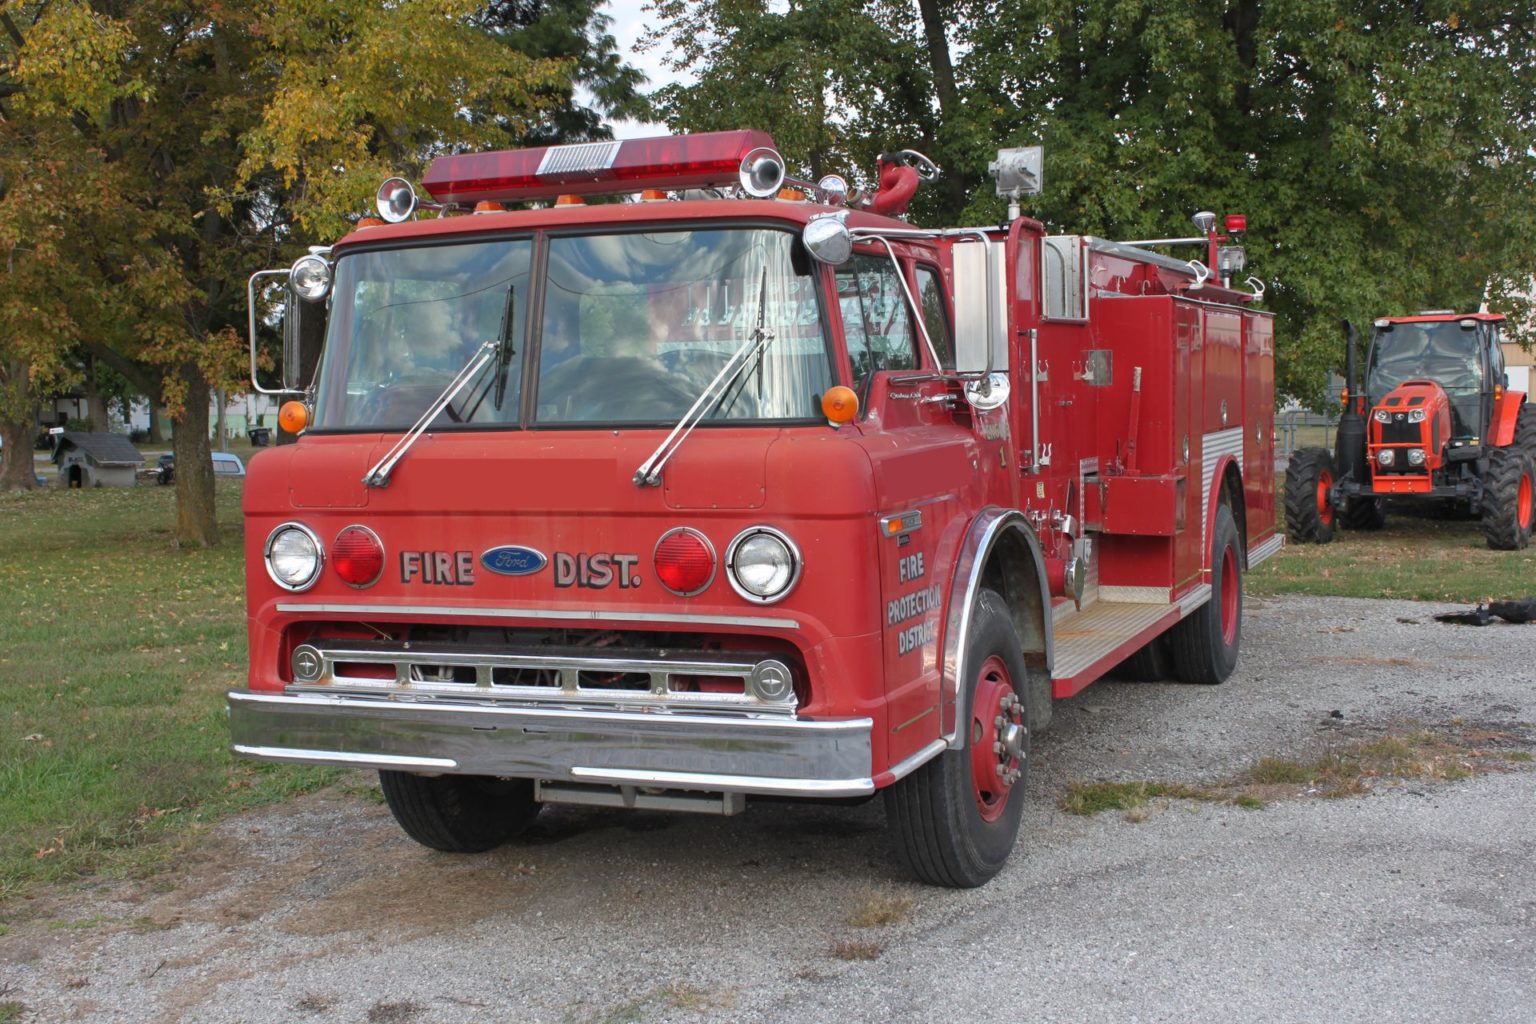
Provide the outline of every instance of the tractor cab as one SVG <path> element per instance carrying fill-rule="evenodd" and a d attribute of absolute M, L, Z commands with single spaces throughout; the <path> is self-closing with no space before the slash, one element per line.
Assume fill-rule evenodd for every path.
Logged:
<path fill-rule="evenodd" d="M 1419 409 L 1414 422 L 1431 423 L 1441 402 L 1450 410 L 1449 436 L 1441 435 L 1431 455 L 1439 453 L 1448 443 L 1451 450 L 1483 444 L 1497 387 L 1503 386 L 1503 365 L 1499 347 L 1499 330 L 1505 318 L 1499 314 L 1457 315 L 1448 311 L 1376 320 L 1367 359 L 1365 393 L 1372 410 L 1372 439 L 1381 427 L 1399 421 L 1398 414 Z"/>

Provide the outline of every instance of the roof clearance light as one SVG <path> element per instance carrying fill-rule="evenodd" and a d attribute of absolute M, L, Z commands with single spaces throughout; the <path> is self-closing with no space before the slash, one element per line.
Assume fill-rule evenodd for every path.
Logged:
<path fill-rule="evenodd" d="M 574 206 L 585 206 L 585 201 L 581 196 L 574 194 L 562 194 L 557 197 L 554 205 L 557 207 Z"/>
<path fill-rule="evenodd" d="M 742 130 L 444 156 L 434 159 L 423 180 L 424 189 L 440 203 L 473 203 L 481 200 L 526 201 L 562 193 L 586 195 L 641 191 L 650 188 L 678 191 L 696 188 L 744 187 L 749 170 L 763 198 L 774 196 L 782 182 L 784 164 L 767 132 Z"/>
<path fill-rule="evenodd" d="M 308 421 L 308 410 L 306 405 L 299 401 L 290 401 L 284 403 L 279 409 L 278 422 L 280 429 L 287 433 L 296 435 L 300 433 L 306 428 Z"/>
<path fill-rule="evenodd" d="M 476 203 L 474 210 L 474 214 L 484 214 L 505 212 L 501 204 L 494 201 L 485 200 Z"/>
<path fill-rule="evenodd" d="M 372 585 L 378 581 L 384 568 L 385 554 L 382 542 L 372 530 L 359 525 L 353 525 L 345 528 L 338 534 L 332 548 L 332 562 L 339 576 L 351 587 L 364 588 Z"/>
<path fill-rule="evenodd" d="M 640 202 L 658 202 L 667 200 L 667 192 L 662 189 L 649 188 L 643 190 L 640 197 Z"/>
<path fill-rule="evenodd" d="M 713 547 L 704 535 L 690 528 L 679 527 L 667 532 L 659 541 L 652 556 L 658 580 L 672 593 L 686 597 L 701 593 L 713 580 L 716 570 L 716 559 Z"/>
<path fill-rule="evenodd" d="M 411 184 L 403 178 L 389 178 L 382 183 L 376 195 L 376 206 L 381 217 L 389 223 L 401 223 L 411 216 L 417 205 L 417 197 Z"/>

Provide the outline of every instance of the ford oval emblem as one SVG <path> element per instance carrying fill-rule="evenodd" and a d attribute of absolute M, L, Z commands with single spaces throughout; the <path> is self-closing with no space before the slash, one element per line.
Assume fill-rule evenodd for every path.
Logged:
<path fill-rule="evenodd" d="M 504 545 L 487 550 L 480 556 L 480 560 L 485 569 L 494 573 L 510 576 L 523 576 L 537 573 L 548 563 L 548 559 L 542 552 L 528 547 L 513 545 Z"/>

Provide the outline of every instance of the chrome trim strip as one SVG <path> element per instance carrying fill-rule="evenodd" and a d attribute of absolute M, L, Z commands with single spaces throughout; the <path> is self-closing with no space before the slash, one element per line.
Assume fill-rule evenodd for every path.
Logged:
<path fill-rule="evenodd" d="M 230 749 L 233 753 L 259 759 L 297 763 L 360 764 L 356 755 L 313 750 L 295 750 L 273 747 L 233 744 Z M 366 760 L 367 765 L 407 769 L 411 768 L 424 769 L 451 770 L 458 767 L 458 762 L 448 759 L 414 756 L 371 754 Z"/>
<path fill-rule="evenodd" d="M 1282 534 L 1277 534 L 1268 540 L 1261 543 L 1248 550 L 1248 568 L 1251 569 L 1279 552 L 1284 545 L 1285 539 Z"/>
<path fill-rule="evenodd" d="M 1186 617 L 1208 602 L 1211 598 L 1212 586 L 1203 582 L 1179 599 L 1178 605 L 1181 618 Z"/>
<path fill-rule="evenodd" d="M 576 767 L 571 769 L 572 778 L 582 782 L 621 785 L 655 786 L 716 792 L 753 792 L 771 795 L 794 795 L 832 797 L 857 796 L 872 794 L 875 788 L 872 777 L 832 780 L 777 779 L 736 775 L 665 771 L 616 770 Z"/>
<path fill-rule="evenodd" d="M 941 738 L 932 742 L 890 769 L 893 782 L 901 779 L 910 774 L 932 759 L 945 751 L 948 747 L 948 743 Z"/>
<path fill-rule="evenodd" d="M 636 612 L 619 609 L 561 609 L 466 607 L 379 603 L 355 604 L 325 602 L 307 603 L 278 602 L 277 611 L 290 614 L 356 614 L 371 617 L 432 615 L 436 616 L 491 619 L 540 619 L 600 622 L 615 620 L 696 625 L 744 626 L 763 628 L 800 629 L 802 624 L 796 619 L 759 616 L 726 616 Z"/>
<path fill-rule="evenodd" d="M 947 610 L 942 664 L 941 709 L 946 705 L 954 708 L 954 719 L 946 723 L 941 712 L 941 737 L 950 747 L 964 748 L 966 737 L 957 724 L 965 719 L 961 661 L 969 633 L 971 609 L 980 584 L 981 574 L 997 541 L 1005 529 L 1017 529 L 1025 539 L 1035 563 L 1043 608 L 1051 609 L 1051 597 L 1039 541 L 1020 510 L 992 507 L 981 512 L 973 521 L 966 539 L 957 555 Z M 1053 625 L 1041 623 L 1045 641 L 1045 669 L 1050 672 L 1054 656 Z"/>
<path fill-rule="evenodd" d="M 232 751 L 263 760 L 428 770 L 459 774 L 574 781 L 655 780 L 655 784 L 783 795 L 828 796 L 865 794 L 873 790 L 872 718 L 807 720 L 714 714 L 666 714 L 570 708 L 530 708 L 441 701 L 415 702 L 340 695 L 291 695 L 232 690 L 228 695 Z"/>

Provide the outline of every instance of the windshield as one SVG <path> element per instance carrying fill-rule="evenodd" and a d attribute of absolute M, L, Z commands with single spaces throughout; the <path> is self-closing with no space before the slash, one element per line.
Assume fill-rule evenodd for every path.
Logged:
<path fill-rule="evenodd" d="M 317 388 L 315 429 L 407 429 L 428 408 L 487 340 L 500 340 L 509 307 L 504 394 L 497 404 L 497 359 L 476 374 L 431 425 L 432 429 L 519 424 L 671 423 L 682 417 L 733 353 L 750 339 L 759 322 L 775 339 L 707 409 L 705 421 L 820 419 L 820 395 L 833 383 L 829 349 L 814 276 L 792 258 L 796 238 L 789 231 L 743 228 L 550 237 L 542 282 L 532 276 L 534 239 L 509 239 L 348 254 L 338 260 L 326 344 Z M 526 323 L 537 301 L 541 315 Z"/>
<path fill-rule="evenodd" d="M 406 429 L 422 415 L 486 340 L 499 339 L 510 296 L 513 317 L 509 338 L 514 352 L 521 352 L 532 250 L 529 238 L 362 253 L 339 259 L 315 410 L 315 428 L 359 428 Z M 433 426 L 517 422 L 520 364 L 515 354 L 506 367 L 507 390 L 498 409 L 492 393 L 498 367 L 494 359 L 435 420 Z"/>
<path fill-rule="evenodd" d="M 593 422 L 672 422 L 682 417 L 711 380 L 760 325 L 773 335 L 773 343 L 710 405 L 703 420 L 804 419 L 820 416 L 820 395 L 831 383 L 829 352 L 812 275 L 797 275 L 791 255 L 795 237 L 784 231 L 734 229 L 555 237 L 550 240 L 535 399 L 537 424 Z"/>
<path fill-rule="evenodd" d="M 1482 375 L 1479 358 L 1479 332 L 1462 328 L 1457 322 L 1396 323 L 1389 329 L 1378 329 L 1374 335 L 1367 372 L 1367 394 L 1378 401 L 1405 380 L 1431 380 L 1436 382 L 1450 395 L 1475 395 L 1481 391 Z"/>

